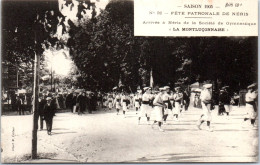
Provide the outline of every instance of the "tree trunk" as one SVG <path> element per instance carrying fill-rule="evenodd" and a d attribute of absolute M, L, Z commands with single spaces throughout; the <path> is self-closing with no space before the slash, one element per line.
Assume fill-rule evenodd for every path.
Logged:
<path fill-rule="evenodd" d="M 35 53 L 34 70 L 34 81 L 33 98 L 33 122 L 32 139 L 32 153 L 31 158 L 33 159 L 37 159 L 37 138 L 38 122 L 39 114 L 38 110 L 38 106 L 39 88 L 39 72 L 40 60 L 40 56 L 36 53 Z"/>

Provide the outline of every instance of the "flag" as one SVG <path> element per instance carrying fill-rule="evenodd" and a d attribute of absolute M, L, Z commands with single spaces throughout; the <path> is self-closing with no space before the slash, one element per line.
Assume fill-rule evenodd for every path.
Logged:
<path fill-rule="evenodd" d="M 121 79 L 121 77 L 120 75 L 118 86 L 119 87 L 123 86 Z"/>
<path fill-rule="evenodd" d="M 150 87 L 153 88 L 154 83 L 153 79 L 152 70 L 151 68 L 150 77 Z"/>

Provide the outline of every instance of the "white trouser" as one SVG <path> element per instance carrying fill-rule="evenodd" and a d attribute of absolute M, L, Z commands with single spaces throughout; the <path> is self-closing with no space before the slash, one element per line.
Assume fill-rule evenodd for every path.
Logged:
<path fill-rule="evenodd" d="M 179 115 L 180 113 L 181 108 L 181 104 L 179 102 L 175 102 L 175 107 L 173 113 L 173 114 L 177 115 L 175 114 Z"/>
<path fill-rule="evenodd" d="M 112 102 L 109 102 L 108 105 L 109 108 L 112 109 Z"/>
<path fill-rule="evenodd" d="M 203 115 L 201 119 L 201 120 L 210 121 L 212 120 L 210 107 L 211 105 L 212 104 L 207 104 L 207 106 L 204 102 L 200 103 L 202 104 L 202 111 L 203 111 L 202 115 Z"/>
<path fill-rule="evenodd" d="M 140 108 L 139 118 L 140 117 L 142 117 L 146 115 L 147 113 L 147 117 L 150 117 L 151 115 L 152 107 L 147 104 L 142 104 Z"/>
<path fill-rule="evenodd" d="M 135 108 L 140 108 L 140 105 L 138 101 L 135 101 L 134 106 L 135 104 Z"/>
<path fill-rule="evenodd" d="M 126 102 L 123 102 L 122 105 L 122 109 L 123 111 L 127 111 L 127 106 Z"/>
<path fill-rule="evenodd" d="M 224 105 L 225 111 L 229 113 L 229 111 L 230 113 L 232 109 L 232 105 Z"/>
<path fill-rule="evenodd" d="M 253 105 L 246 103 L 246 106 L 245 106 L 247 114 L 246 115 L 247 118 L 254 119 L 257 117 L 257 112 L 255 112 L 254 107 Z"/>
<path fill-rule="evenodd" d="M 116 109 L 120 109 L 121 107 L 119 102 L 116 102 Z"/>
<path fill-rule="evenodd" d="M 154 107 L 155 115 L 155 120 L 159 122 L 162 122 L 163 121 L 163 117 L 162 108 L 163 107 L 157 106 Z"/>

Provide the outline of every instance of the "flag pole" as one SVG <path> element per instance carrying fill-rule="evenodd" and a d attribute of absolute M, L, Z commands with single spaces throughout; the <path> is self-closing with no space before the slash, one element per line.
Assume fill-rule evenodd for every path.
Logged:
<path fill-rule="evenodd" d="M 151 67 L 150 76 L 150 87 L 153 88 L 154 83 L 153 78 L 152 69 Z"/>

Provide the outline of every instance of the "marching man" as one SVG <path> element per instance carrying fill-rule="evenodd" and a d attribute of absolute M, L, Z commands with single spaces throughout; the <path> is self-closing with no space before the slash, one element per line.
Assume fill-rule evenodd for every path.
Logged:
<path fill-rule="evenodd" d="M 251 125 L 253 129 L 257 115 L 257 102 L 256 104 L 257 99 L 257 95 L 256 84 L 251 84 L 253 85 L 248 86 L 248 91 L 245 96 L 246 106 L 245 106 L 247 113 L 246 118 L 245 116 L 244 121 L 247 121 L 249 118 L 251 121 Z"/>
<path fill-rule="evenodd" d="M 230 87 L 229 86 L 225 86 L 224 88 L 223 86 L 224 94 L 224 101 L 223 99 L 224 103 L 223 101 L 224 104 L 225 112 L 227 116 L 227 119 L 229 119 L 228 116 L 229 118 L 229 113 L 230 113 L 232 109 L 231 100 L 232 97 L 230 95 L 228 90 L 226 90 Z"/>
<path fill-rule="evenodd" d="M 152 108 L 150 105 L 151 89 L 150 87 L 145 87 L 144 90 L 145 92 L 142 97 L 142 104 L 140 108 L 140 111 L 138 120 L 138 124 L 140 124 L 141 117 L 145 116 L 146 114 L 147 120 L 148 125 L 149 123 L 150 118 L 151 114 Z"/>
<path fill-rule="evenodd" d="M 136 110 L 136 115 L 138 111 L 140 107 L 139 93 L 137 91 L 133 99 L 134 106 Z"/>
<path fill-rule="evenodd" d="M 160 131 L 164 132 L 162 131 L 164 131 L 161 127 L 163 119 L 163 108 L 164 108 L 168 107 L 164 104 L 162 96 L 165 94 L 165 88 L 163 87 L 158 89 L 161 91 L 156 95 L 156 96 L 153 102 L 155 114 L 156 114 L 156 117 L 153 124 L 152 125 L 152 129 L 154 125 L 154 124 L 158 122 L 159 130 Z"/>
<path fill-rule="evenodd" d="M 179 117 L 181 110 L 181 106 L 183 98 L 183 95 L 180 91 L 180 87 L 176 87 L 175 90 L 176 92 L 173 97 L 174 97 L 174 103 L 175 101 L 174 105 L 175 103 L 175 109 L 173 115 L 174 116 L 176 121 L 180 120 L 179 119 L 178 117 Z"/>
<path fill-rule="evenodd" d="M 110 95 L 108 97 L 108 106 L 109 110 L 111 110 L 113 106 L 113 97 L 114 96 Z"/>
<path fill-rule="evenodd" d="M 121 97 L 119 93 L 117 93 L 115 97 L 114 103 L 114 107 L 115 105 L 117 112 L 117 116 L 119 113 L 119 111 L 121 107 L 120 103 Z"/>
<path fill-rule="evenodd" d="M 169 99 L 172 107 L 172 111 L 173 110 L 175 106 L 174 97 L 174 92 L 172 90 L 170 93 Z"/>
<path fill-rule="evenodd" d="M 121 102 L 124 118 L 125 116 L 125 112 L 126 112 L 128 108 L 129 98 L 126 92 L 124 92 L 121 97 Z"/>
<path fill-rule="evenodd" d="M 166 122 L 168 115 L 171 111 L 172 107 L 169 99 L 170 95 L 169 96 L 170 88 L 169 86 L 165 86 L 164 89 L 165 87 L 165 92 L 163 96 L 162 96 L 164 104 L 168 107 L 164 108 L 163 118 L 164 122 L 165 125 L 166 123 Z"/>
<path fill-rule="evenodd" d="M 207 130 L 211 132 L 213 131 L 211 127 L 210 128 L 211 117 L 212 119 L 211 114 L 211 109 L 212 95 L 210 91 L 211 87 L 212 89 L 212 84 L 206 84 L 202 87 L 204 87 L 203 91 L 201 93 L 201 97 L 200 95 L 202 107 L 203 113 L 198 121 L 197 126 L 200 129 L 201 124 L 205 121 L 207 121 Z"/>

